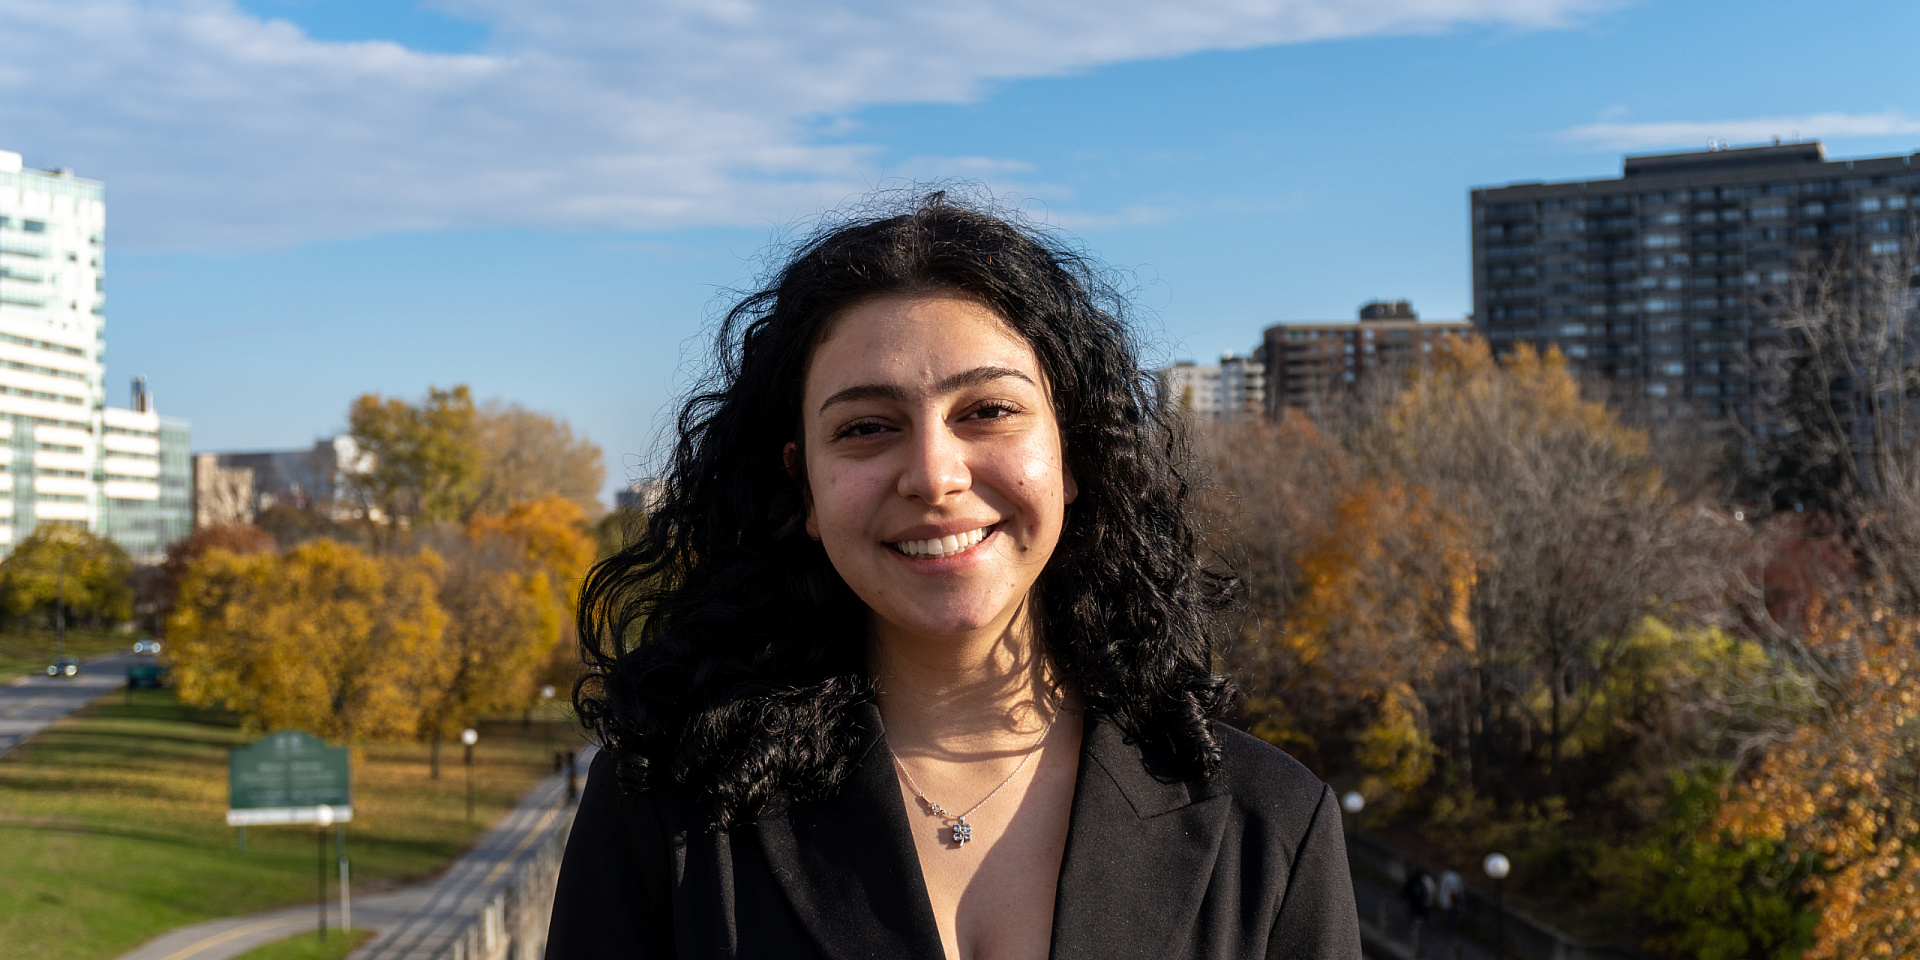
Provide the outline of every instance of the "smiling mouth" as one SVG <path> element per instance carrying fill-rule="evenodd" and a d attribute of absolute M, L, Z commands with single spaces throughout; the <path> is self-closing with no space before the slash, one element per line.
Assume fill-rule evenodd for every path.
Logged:
<path fill-rule="evenodd" d="M 888 547 L 905 556 L 917 559 L 943 559 L 959 555 L 972 549 L 989 536 L 997 525 L 991 525 L 958 534 L 923 540 L 910 540 L 887 543 Z"/>

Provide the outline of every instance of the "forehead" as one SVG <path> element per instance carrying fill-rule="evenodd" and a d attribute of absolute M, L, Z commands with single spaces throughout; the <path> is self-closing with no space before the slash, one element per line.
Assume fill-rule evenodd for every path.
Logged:
<path fill-rule="evenodd" d="M 1009 367 L 1027 373 L 1037 385 L 1044 380 L 1034 349 L 992 308 L 974 299 L 954 294 L 932 293 L 888 295 L 861 301 L 838 314 L 809 361 L 804 394 L 812 399 L 856 383 L 873 382 L 910 386 L 922 381 L 936 381 L 951 373 L 986 365 Z"/>

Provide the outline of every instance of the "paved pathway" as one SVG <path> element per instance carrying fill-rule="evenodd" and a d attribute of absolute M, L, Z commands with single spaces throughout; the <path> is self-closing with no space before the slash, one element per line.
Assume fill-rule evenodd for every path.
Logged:
<path fill-rule="evenodd" d="M 1380 960 L 1495 960 L 1496 950 L 1436 914 L 1417 924 L 1399 891 L 1356 871 L 1354 877 L 1356 904 L 1364 933 L 1369 942 L 1366 956 Z"/>
<path fill-rule="evenodd" d="M 572 818 L 564 777 L 548 776 L 535 785 L 516 808 L 479 839 L 478 843 L 437 880 L 384 894 L 349 898 L 354 927 L 376 931 L 376 937 L 352 955 L 357 960 L 411 960 L 430 957 L 465 927 L 465 921 L 477 916 L 486 903 L 513 875 L 512 868 L 533 854 L 541 841 L 569 828 Z M 312 903 L 252 915 L 211 921 L 169 931 L 124 956 L 119 960 L 227 960 L 246 951 L 317 927 L 318 908 Z M 341 923 L 336 887 L 328 909 L 330 929 Z M 593 748 L 586 748 L 578 762 L 582 780 Z"/>
<path fill-rule="evenodd" d="M 126 683 L 126 670 L 129 665 L 155 663 L 154 656 L 127 652 L 100 656 L 84 661 L 78 676 L 55 678 L 41 673 L 19 678 L 0 686 L 0 757 L 65 716 L 107 693 L 122 689 Z"/>

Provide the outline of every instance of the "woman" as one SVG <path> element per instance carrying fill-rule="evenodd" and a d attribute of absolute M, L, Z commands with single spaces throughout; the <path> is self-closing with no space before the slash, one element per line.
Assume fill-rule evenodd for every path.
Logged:
<path fill-rule="evenodd" d="M 1337 809 L 1327 787 L 1278 750 L 1215 722 L 1228 687 L 1212 670 L 1212 639 L 1229 583 L 1198 563 L 1176 430 L 1138 367 L 1114 299 L 1083 260 L 1037 235 L 933 193 L 899 215 L 854 221 L 805 243 L 766 288 L 745 298 L 722 323 L 718 372 L 683 408 L 670 473 L 639 540 L 594 570 L 583 592 L 581 630 L 591 671 L 575 702 L 605 750 L 594 762 L 561 872 L 547 955 L 554 959 L 675 956 L 1036 958 L 1203 957 L 1358 958 L 1359 943 Z"/>

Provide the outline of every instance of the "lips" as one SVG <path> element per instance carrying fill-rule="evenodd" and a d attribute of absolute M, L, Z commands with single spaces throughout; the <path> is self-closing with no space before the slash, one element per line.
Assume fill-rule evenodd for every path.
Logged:
<path fill-rule="evenodd" d="M 994 528 L 990 525 L 963 532 L 934 538 L 897 541 L 886 544 L 893 550 L 908 557 L 919 559 L 943 559 L 967 552 L 989 536 Z"/>

